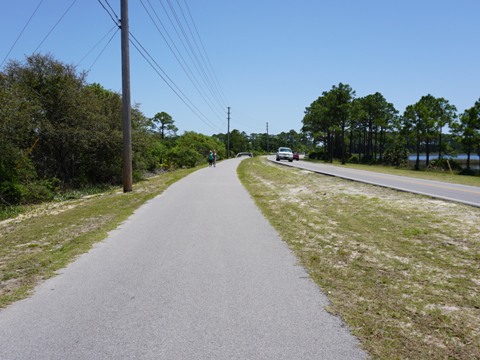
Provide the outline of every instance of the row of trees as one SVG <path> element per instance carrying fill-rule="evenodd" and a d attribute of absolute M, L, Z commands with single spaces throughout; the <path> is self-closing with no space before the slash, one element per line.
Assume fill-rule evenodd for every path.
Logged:
<path fill-rule="evenodd" d="M 136 104 L 132 110 L 132 141 L 134 178 L 139 179 L 145 172 L 182 167 L 192 167 L 205 162 L 209 150 L 216 149 L 220 159 L 227 157 L 226 148 L 229 140 L 231 156 L 239 152 L 250 151 L 258 154 L 271 152 L 281 146 L 288 146 L 297 151 L 309 152 L 328 161 L 336 158 L 342 161 L 380 162 L 399 165 L 411 151 L 417 154 L 417 169 L 420 153 L 426 153 L 428 165 L 430 152 L 451 153 L 456 149 L 470 154 L 480 152 L 480 100 L 458 117 L 454 106 L 444 99 L 426 95 L 415 104 L 408 106 L 402 115 L 379 93 L 357 98 L 350 86 L 341 83 L 326 91 L 305 110 L 302 129 L 299 133 L 294 130 L 273 135 L 259 133 L 249 134 L 234 129 L 231 133 L 208 136 L 188 131 L 179 136 L 173 118 L 167 112 L 159 112 L 152 118 L 147 118 Z M 25 62 L 11 61 L 0 74 L 0 205 L 39 201 L 52 196 L 59 187 L 73 188 L 101 184 L 120 184 L 122 179 L 123 153 L 121 95 L 96 84 L 86 84 L 86 73 L 77 73 L 75 68 L 55 60 L 51 55 L 37 55 L 26 57 Z M 444 134 L 444 128 L 451 129 L 450 133 Z"/>
<path fill-rule="evenodd" d="M 308 139 L 303 135 L 305 134 L 298 133 L 293 129 L 288 132 L 282 132 L 278 134 L 254 133 L 248 134 L 235 129 L 230 132 L 230 144 L 231 156 L 241 152 L 252 152 L 258 154 L 264 154 L 276 151 L 280 146 L 288 146 L 297 151 L 306 151 L 308 148 Z M 223 143 L 227 144 L 227 134 L 217 134 L 213 136 Z"/>
<path fill-rule="evenodd" d="M 318 158 L 328 161 L 336 159 L 346 162 L 380 163 L 398 166 L 407 162 L 409 153 L 416 154 L 415 168 L 419 170 L 421 153 L 426 155 L 425 165 L 429 166 L 432 154 L 441 159 L 447 154 L 451 155 L 461 152 L 467 153 L 467 170 L 471 165 L 470 158 L 472 154 L 480 154 L 480 100 L 458 116 L 456 107 L 443 98 L 437 98 L 429 94 L 423 97 L 416 103 L 407 107 L 402 115 L 379 92 L 356 99 L 354 90 L 348 85 L 341 83 L 328 91 L 323 92 L 305 111 L 300 133 L 293 130 L 275 135 L 260 134 L 254 133 L 249 135 L 234 129 L 230 135 L 231 148 L 233 152 L 250 151 L 261 153 L 271 152 L 280 146 L 288 146 L 297 151 L 305 151 Z M 226 143 L 226 134 L 219 134 L 214 137 Z"/>
<path fill-rule="evenodd" d="M 50 55 L 32 55 L 23 63 L 11 61 L 0 74 L 0 205 L 39 201 L 52 196 L 59 187 L 78 187 L 101 184 L 120 184 L 122 180 L 123 152 L 122 107 L 120 94 L 107 90 L 98 84 L 87 84 L 85 74 L 76 72 L 75 68 L 57 61 Z M 180 167 L 192 167 L 204 162 L 210 149 L 216 149 L 220 157 L 226 156 L 224 144 L 215 138 L 191 132 L 178 136 L 172 117 L 163 111 L 152 118 L 144 116 L 137 105 L 132 108 L 132 145 L 134 178 L 138 179 L 147 171 Z"/>
<path fill-rule="evenodd" d="M 480 154 L 480 99 L 470 108 L 458 116 L 456 107 L 443 98 L 437 98 L 431 95 L 424 96 L 416 103 L 407 107 L 402 115 L 379 92 L 356 99 L 354 90 L 348 85 L 341 83 L 337 86 L 333 86 L 331 90 L 323 92 L 305 111 L 302 131 L 309 140 L 323 149 L 322 156 L 325 160 L 339 159 L 344 163 L 353 157 L 367 163 L 380 162 L 397 165 L 406 160 L 409 152 L 416 152 L 415 168 L 419 169 L 421 152 L 426 154 L 426 165 L 429 165 L 431 153 L 438 153 L 439 159 L 446 153 L 452 153 L 456 148 L 467 153 L 467 167 L 470 168 L 470 154 L 475 153 Z M 444 134 L 445 129 L 450 129 L 450 134 Z"/>

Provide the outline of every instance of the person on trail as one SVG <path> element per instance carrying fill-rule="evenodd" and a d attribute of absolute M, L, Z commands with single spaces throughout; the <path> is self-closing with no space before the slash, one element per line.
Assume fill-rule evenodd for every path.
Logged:
<path fill-rule="evenodd" d="M 212 162 L 214 167 L 216 167 L 217 154 L 215 149 L 213 152 L 213 158 Z"/>
<path fill-rule="evenodd" d="M 209 168 L 210 166 L 211 168 L 213 161 L 213 154 L 211 150 L 210 151 L 208 157 Z"/>

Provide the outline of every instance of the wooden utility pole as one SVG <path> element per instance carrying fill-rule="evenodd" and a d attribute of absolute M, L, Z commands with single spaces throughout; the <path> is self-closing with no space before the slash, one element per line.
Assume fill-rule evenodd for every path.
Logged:
<path fill-rule="evenodd" d="M 131 110 L 130 87 L 130 71 L 129 48 L 129 31 L 128 8 L 128 0 L 121 0 L 121 42 L 122 64 L 122 112 L 123 134 L 123 180 L 124 192 L 128 192 L 132 191 L 132 156 L 131 133 Z"/>
<path fill-rule="evenodd" d="M 230 107 L 228 107 L 227 117 L 228 121 L 227 136 L 227 158 L 231 157 L 230 156 Z"/>

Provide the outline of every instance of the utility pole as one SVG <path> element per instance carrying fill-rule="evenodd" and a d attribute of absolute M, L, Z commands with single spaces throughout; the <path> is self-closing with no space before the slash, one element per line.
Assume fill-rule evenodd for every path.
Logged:
<path fill-rule="evenodd" d="M 268 122 L 266 122 L 266 126 L 267 140 L 267 153 L 269 153 L 269 141 L 268 126 Z"/>
<path fill-rule="evenodd" d="M 227 158 L 229 158 L 230 154 L 230 107 L 228 107 L 228 113 L 227 111 L 228 116 L 227 117 L 228 121 L 227 136 Z"/>
<path fill-rule="evenodd" d="M 128 8 L 128 0 L 121 0 L 121 42 L 122 64 L 122 112 L 123 134 L 123 180 L 124 192 L 128 192 L 132 191 L 132 156 L 131 133 L 131 110 L 130 87 L 130 71 L 129 48 L 129 31 Z"/>

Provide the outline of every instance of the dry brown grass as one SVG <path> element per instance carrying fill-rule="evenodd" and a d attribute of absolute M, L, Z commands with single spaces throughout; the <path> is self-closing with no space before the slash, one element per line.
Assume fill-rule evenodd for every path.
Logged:
<path fill-rule="evenodd" d="M 293 250 L 316 282 L 327 294 L 332 302 L 328 310 L 343 317 L 352 330 L 360 339 L 364 347 L 374 358 L 389 359 L 480 359 L 480 209 L 383 188 L 357 183 L 278 166 L 261 159 L 243 161 L 239 171 L 242 181 L 266 216 Z"/>

